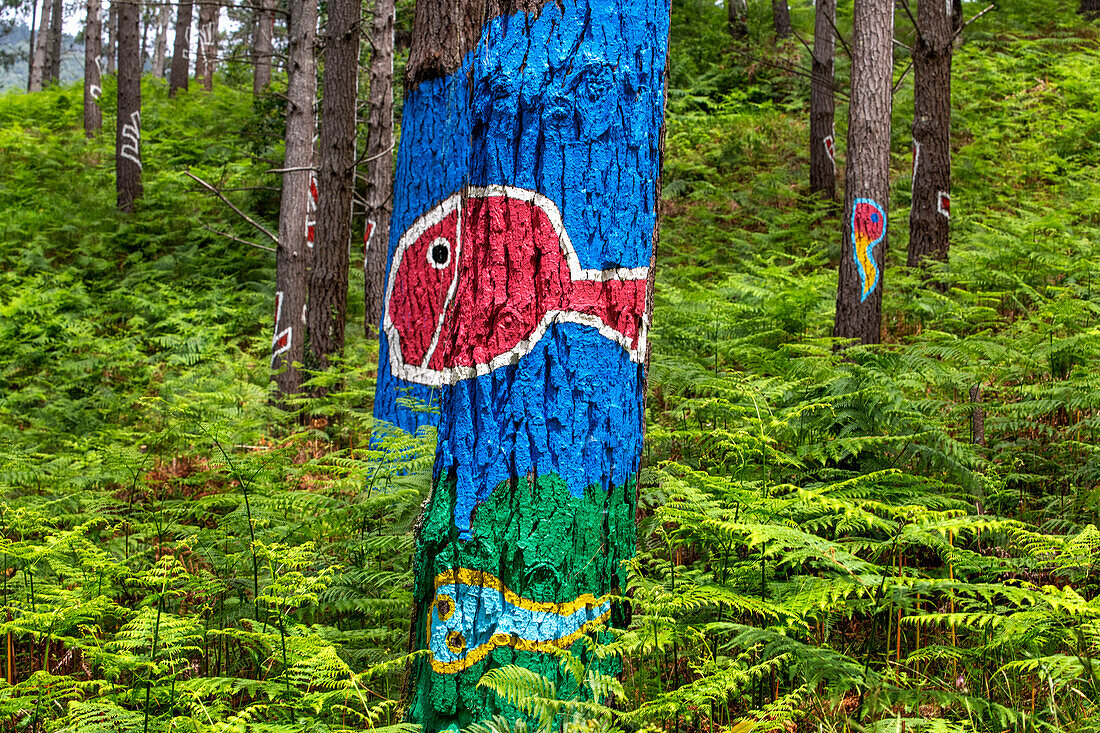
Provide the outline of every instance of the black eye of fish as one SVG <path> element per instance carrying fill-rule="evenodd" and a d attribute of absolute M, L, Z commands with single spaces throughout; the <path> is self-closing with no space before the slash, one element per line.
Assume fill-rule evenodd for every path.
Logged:
<path fill-rule="evenodd" d="M 438 269 L 445 269 L 449 264 L 451 254 L 449 241 L 443 238 L 438 238 L 431 243 L 428 253 L 429 264 Z"/>

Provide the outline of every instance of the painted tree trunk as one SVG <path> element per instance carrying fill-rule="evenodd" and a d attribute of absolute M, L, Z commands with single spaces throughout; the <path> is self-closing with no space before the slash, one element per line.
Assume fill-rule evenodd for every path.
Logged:
<path fill-rule="evenodd" d="M 140 9 L 139 0 L 114 0 L 118 3 L 116 15 L 118 24 L 118 62 L 116 148 L 116 179 L 117 207 L 124 212 L 131 212 L 143 192 L 140 144 L 141 140 L 141 106 Z"/>
<path fill-rule="evenodd" d="M 253 82 L 253 93 L 257 96 L 262 94 L 271 81 L 274 27 L 274 12 L 275 6 L 273 0 L 260 0 L 255 10 L 254 51 L 254 58 L 255 64 Z"/>
<path fill-rule="evenodd" d="M 187 90 L 189 77 L 189 41 L 192 22 L 193 4 L 190 0 L 180 0 L 177 11 L 172 58 L 170 67 L 169 90 L 169 97 L 174 97 L 178 90 Z"/>
<path fill-rule="evenodd" d="M 350 224 L 354 177 L 356 134 L 357 82 L 360 37 L 359 28 L 361 9 L 361 0 L 329 0 L 322 86 L 320 149 L 316 235 L 309 284 L 310 306 L 307 317 L 307 364 L 322 368 L 328 366 L 331 357 L 339 353 L 344 345 L 349 267 Z"/>
<path fill-rule="evenodd" d="M 852 52 L 851 92 L 846 160 L 845 200 L 842 218 L 843 237 L 834 336 L 858 339 L 865 345 L 881 342 L 881 301 L 888 236 L 889 170 L 892 64 L 893 0 L 855 0 Z"/>
<path fill-rule="evenodd" d="M 309 226 L 315 122 L 313 105 L 316 94 L 316 73 L 314 51 L 317 21 L 317 4 L 312 0 L 291 0 L 289 6 L 287 112 L 283 182 L 276 263 L 276 308 L 272 347 L 272 368 L 276 371 L 275 380 L 282 396 L 301 392 L 302 374 L 293 364 L 304 362 L 306 311 L 308 303 L 308 271 L 313 247 L 307 236 Z"/>
<path fill-rule="evenodd" d="M 949 248 L 949 235 L 951 164 L 950 136 L 951 120 L 951 77 L 953 25 L 951 15 L 952 6 L 938 0 L 920 0 L 918 11 L 919 32 L 913 50 L 914 97 L 912 198 L 909 226 L 910 237 L 907 260 L 909 267 L 916 267 L 926 258 L 946 261 Z"/>
<path fill-rule="evenodd" d="M 791 24 L 787 0 L 772 0 L 773 16 L 773 24 L 775 32 L 777 38 L 787 38 L 791 33 Z"/>
<path fill-rule="evenodd" d="M 415 427 L 415 414 L 394 404 L 408 386 L 417 397 L 441 396 L 433 491 L 418 525 L 412 646 L 429 650 L 414 664 L 409 691 L 409 719 L 429 732 L 515 712 L 475 683 L 488 668 L 520 664 L 554 679 L 560 695 L 585 694 L 549 651 L 566 647 L 600 673 L 615 674 L 618 660 L 592 658 L 583 639 L 604 624 L 625 625 L 627 610 L 606 600 L 607 594 L 626 589 L 625 561 L 635 554 L 635 485 L 641 456 L 643 404 L 669 18 L 668 0 L 464 0 L 420 0 L 416 7 L 398 160 L 376 410 L 383 419 Z"/>
<path fill-rule="evenodd" d="M 157 21 L 157 29 L 151 66 L 153 77 L 157 79 L 163 79 L 164 75 L 167 52 L 167 32 L 171 17 L 171 5 L 165 4 L 160 8 Z"/>
<path fill-rule="evenodd" d="M 388 244 L 390 237 L 390 219 L 392 214 L 394 125 L 393 114 L 393 84 L 395 5 L 394 0 L 376 0 L 371 29 L 371 41 L 372 49 L 369 76 L 369 114 L 366 147 L 366 167 L 364 257 L 365 332 L 369 338 L 377 334 L 382 319 Z"/>
<path fill-rule="evenodd" d="M 108 43 L 106 57 L 106 74 L 111 75 L 116 72 L 117 48 L 118 14 L 118 4 L 127 0 L 110 0 L 108 7 L 107 21 Z"/>
<path fill-rule="evenodd" d="M 64 4 L 62 0 L 53 0 L 53 5 L 50 16 L 50 24 L 49 41 L 47 51 L 47 62 L 44 74 L 44 85 L 56 84 L 60 83 L 60 72 L 62 48 Z"/>
<path fill-rule="evenodd" d="M 37 36 L 37 44 L 34 49 L 29 77 L 28 90 L 32 92 L 42 91 L 47 52 L 47 43 L 50 25 L 50 18 L 52 6 L 52 0 L 43 0 L 42 9 L 42 14 L 40 18 Z"/>
<path fill-rule="evenodd" d="M 213 76 L 216 67 L 218 48 L 218 30 L 220 11 L 220 5 L 217 0 L 209 0 L 199 4 L 198 36 L 196 46 L 195 81 L 199 83 L 208 91 L 212 90 Z"/>
<path fill-rule="evenodd" d="M 835 113 L 834 76 L 836 0 L 817 0 L 816 4 L 811 81 L 810 122 L 810 192 L 830 200 L 835 199 L 836 157 L 834 117 Z"/>
<path fill-rule="evenodd" d="M 102 92 L 100 68 L 100 61 L 102 37 L 101 16 L 101 0 L 87 0 L 86 7 L 83 110 L 85 135 L 90 138 L 98 134 L 102 127 L 102 111 L 100 105 Z"/>
<path fill-rule="evenodd" d="M 747 21 L 747 5 L 746 0 L 726 0 L 726 4 L 728 21 L 728 29 L 731 35 L 734 40 L 742 40 L 746 38 L 748 34 Z"/>

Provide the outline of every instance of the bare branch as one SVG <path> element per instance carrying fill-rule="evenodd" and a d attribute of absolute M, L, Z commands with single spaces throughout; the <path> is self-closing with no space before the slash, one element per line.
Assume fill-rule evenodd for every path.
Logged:
<path fill-rule="evenodd" d="M 901 0 L 902 6 L 910 20 L 917 34 L 917 39 L 918 45 L 924 45 L 924 40 L 923 36 L 921 33 L 921 29 L 917 21 L 912 14 L 910 9 L 908 0 Z"/>
<path fill-rule="evenodd" d="M 952 45 L 965 29 L 984 15 L 992 10 L 996 9 L 996 3 L 991 3 L 991 4 L 979 12 L 969 20 L 962 23 L 958 29 L 952 36 L 948 44 L 948 46 Z"/>
<path fill-rule="evenodd" d="M 276 248 L 270 247 L 245 240 L 234 235 L 217 230 L 209 226 L 202 222 L 200 222 L 200 226 L 213 233 L 237 242 L 267 251 L 272 252 L 277 252 Z"/>
<path fill-rule="evenodd" d="M 833 19 L 826 17 L 836 37 L 840 41 L 845 53 L 851 61 L 852 56 L 851 50 L 838 28 L 837 28 Z"/>
<path fill-rule="evenodd" d="M 912 54 L 913 52 L 913 48 L 897 39 L 893 39 L 893 45 L 903 48 Z"/>
<path fill-rule="evenodd" d="M 908 64 L 903 71 L 897 82 L 892 86 L 891 95 L 897 92 L 913 65 L 913 61 L 911 58 Z"/>
<path fill-rule="evenodd" d="M 196 176 L 189 171 L 184 171 L 185 175 L 191 178 L 208 190 L 213 193 L 242 218 L 267 236 L 278 245 L 279 243 L 278 237 L 261 224 L 249 216 L 225 197 L 216 187 Z"/>

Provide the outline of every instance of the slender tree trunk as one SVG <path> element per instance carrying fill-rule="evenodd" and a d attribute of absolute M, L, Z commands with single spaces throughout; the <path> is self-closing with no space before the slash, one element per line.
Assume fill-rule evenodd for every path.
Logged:
<path fill-rule="evenodd" d="M 37 45 L 34 46 L 29 77 L 28 90 L 34 92 L 42 90 L 46 64 L 48 34 L 49 34 L 52 0 L 43 0 L 42 7 L 42 13 L 39 23 L 37 38 Z"/>
<path fill-rule="evenodd" d="M 186 91 L 188 87 L 189 71 L 189 40 L 192 21 L 193 3 L 189 0 L 180 0 L 177 12 L 172 61 L 171 61 L 168 97 L 174 97 L 179 89 Z"/>
<path fill-rule="evenodd" d="M 773 16 L 773 24 L 776 36 L 780 39 L 788 37 L 791 33 L 791 24 L 787 0 L 772 0 Z"/>
<path fill-rule="evenodd" d="M 307 220 L 309 215 L 315 127 L 313 105 L 316 94 L 315 46 L 318 5 L 312 0 L 291 0 L 289 6 L 288 97 L 283 182 L 276 266 L 276 309 L 272 351 L 272 368 L 276 371 L 275 380 L 282 396 L 301 392 L 302 374 L 293 364 L 305 362 L 305 333 L 308 296 L 308 275 L 312 244 L 307 241 Z"/>
<path fill-rule="evenodd" d="M 34 72 L 35 44 L 35 35 L 37 16 L 37 0 L 32 0 L 31 6 L 32 14 L 31 21 L 29 27 L 28 52 L 28 66 L 27 89 L 28 92 L 32 91 L 31 84 L 31 80 Z"/>
<path fill-rule="evenodd" d="M 49 42 L 47 55 L 48 59 L 44 80 L 44 84 L 59 84 L 62 49 L 64 8 L 62 0 L 53 0 L 53 7 L 51 12 Z"/>
<path fill-rule="evenodd" d="M 1089 16 L 1095 16 L 1100 15 L 1100 0 L 1081 0 L 1078 12 L 1082 15 Z"/>
<path fill-rule="evenodd" d="M 102 92 L 99 63 L 102 40 L 101 13 L 101 0 L 87 0 L 86 7 L 84 76 L 84 127 L 86 136 L 90 138 L 98 134 L 102 127 L 102 112 L 100 106 L 100 100 Z"/>
<path fill-rule="evenodd" d="M 140 56 L 143 70 L 147 60 L 151 59 L 148 49 L 148 33 L 152 20 L 151 15 L 147 12 L 142 12 L 141 17 L 141 51 Z"/>
<path fill-rule="evenodd" d="M 832 201 L 835 197 L 836 165 L 834 119 L 835 111 L 834 76 L 836 0 L 817 0 L 816 4 L 811 82 L 810 121 L 810 191 Z"/>
<path fill-rule="evenodd" d="M 439 397 L 439 438 L 432 493 L 418 524 L 412 644 L 428 652 L 414 663 L 408 693 L 408 722 L 423 724 L 426 733 L 466 726 L 499 713 L 517 714 L 476 682 L 488 669 L 513 663 L 546 675 L 562 690 L 577 691 L 553 650 L 566 647 L 591 670 L 614 675 L 618 660 L 594 658 L 581 638 L 598 624 L 625 625 L 628 613 L 605 598 L 626 588 L 625 561 L 635 554 L 635 482 L 640 459 L 650 278 L 655 234 L 669 4 L 666 0 L 418 0 L 413 27 L 394 196 L 393 231 L 376 404 L 380 418 L 408 425 L 415 419 L 394 401 L 409 388 L 415 398 Z"/>
<path fill-rule="evenodd" d="M 392 213 L 394 125 L 393 114 L 393 77 L 395 6 L 394 0 L 376 0 L 372 19 L 371 38 L 372 51 L 370 64 L 369 91 L 369 114 L 366 150 L 365 232 L 364 237 L 365 329 L 368 338 L 375 335 L 381 324 L 385 286 L 386 261 L 390 236 L 390 220 Z"/>
<path fill-rule="evenodd" d="M 141 103 L 140 12 L 139 0 L 114 0 L 118 4 L 116 15 L 118 26 L 118 79 L 116 145 L 116 187 L 118 208 L 124 212 L 131 212 L 143 192 L 140 144 L 141 138 Z"/>
<path fill-rule="evenodd" d="M 888 236 L 889 170 L 892 66 L 893 0 L 855 0 L 848 140 L 846 158 L 845 202 L 843 219 L 843 239 L 834 336 L 858 339 L 864 344 L 880 343 L 881 338 L 881 301 Z"/>
<path fill-rule="evenodd" d="M 160 9 L 157 22 L 157 30 L 152 61 L 152 74 L 154 78 L 163 80 L 164 76 L 167 50 L 167 32 L 171 17 L 171 5 L 165 4 Z"/>
<path fill-rule="evenodd" d="M 218 44 L 218 28 L 220 12 L 220 5 L 217 0 L 211 0 L 199 3 L 199 16 L 198 39 L 196 45 L 195 79 L 208 91 L 212 90 L 213 76 L 217 62 Z"/>
<path fill-rule="evenodd" d="M 912 201 L 909 225 L 910 237 L 907 262 L 910 267 L 918 266 L 924 258 L 947 260 L 949 246 L 949 234 L 951 163 L 950 137 L 951 117 L 951 76 L 953 23 L 948 11 L 952 7 L 936 0 L 920 0 L 918 11 L 918 34 L 913 51 L 914 91 Z"/>
<path fill-rule="evenodd" d="M 254 30 L 254 59 L 255 63 L 253 85 L 253 95 L 260 96 L 271 81 L 274 27 L 274 4 L 272 0 L 259 0 L 259 7 L 255 10 L 256 16 L 256 26 Z"/>
<path fill-rule="evenodd" d="M 747 7 L 746 0 L 726 0 L 726 4 L 728 20 L 728 29 L 733 40 L 742 40 L 746 38 L 748 34 L 747 21 Z"/>
<path fill-rule="evenodd" d="M 118 10 L 116 3 L 121 3 L 127 0 L 110 0 L 108 7 L 107 26 L 108 24 L 108 44 L 106 58 L 106 73 L 109 75 L 114 74 L 116 70 L 117 50 Z"/>
<path fill-rule="evenodd" d="M 309 282 L 310 307 L 307 318 L 308 359 L 312 366 L 324 368 L 344 347 L 348 282 L 351 209 L 354 179 L 356 116 L 361 0 L 329 0 L 325 43 L 325 59 L 322 83 L 320 154 L 318 178 L 318 202 L 315 244 Z"/>

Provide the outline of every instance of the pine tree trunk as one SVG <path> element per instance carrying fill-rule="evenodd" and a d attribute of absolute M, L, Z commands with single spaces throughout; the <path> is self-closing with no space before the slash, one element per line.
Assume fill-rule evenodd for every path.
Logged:
<path fill-rule="evenodd" d="M 773 16 L 773 23 L 776 36 L 779 39 L 788 37 L 791 33 L 791 24 L 787 0 L 772 0 Z"/>
<path fill-rule="evenodd" d="M 59 84 L 62 48 L 64 7 L 62 0 L 53 0 L 53 7 L 51 12 L 49 40 L 47 55 L 48 60 L 44 77 L 44 85 Z"/>
<path fill-rule="evenodd" d="M 307 241 L 307 221 L 310 205 L 315 123 L 313 107 L 316 91 L 315 47 L 318 4 L 312 0 L 291 0 L 289 6 L 287 114 L 283 181 L 276 266 L 276 309 L 272 348 L 272 368 L 276 371 L 275 380 L 282 396 L 301 392 L 302 374 L 293 364 L 305 362 L 305 333 L 308 296 L 308 275 L 312 244 Z"/>
<path fill-rule="evenodd" d="M 152 74 L 154 78 L 162 80 L 164 76 L 167 48 L 167 31 L 171 16 L 171 5 L 165 4 L 160 9 L 157 22 L 157 29 L 152 60 Z"/>
<path fill-rule="evenodd" d="M 99 63 L 102 39 L 101 16 L 101 0 L 87 0 L 86 9 L 83 110 L 85 135 L 90 138 L 98 134 L 102 127 L 102 112 L 100 106 L 100 100 L 102 92 Z"/>
<path fill-rule="evenodd" d="M 116 4 L 124 2 L 127 0 L 110 0 L 108 7 L 107 25 L 108 27 L 108 44 L 106 56 L 106 73 L 110 75 L 114 74 L 116 70 L 117 50 L 118 12 L 119 10 Z"/>
<path fill-rule="evenodd" d="M 950 137 L 951 111 L 952 18 L 948 14 L 949 6 L 938 0 L 920 0 L 918 11 L 919 32 L 913 50 L 914 94 L 912 198 L 909 226 L 910 237 L 907 262 L 910 267 L 918 266 L 924 258 L 947 260 L 949 247 L 949 234 L 951 163 Z"/>
<path fill-rule="evenodd" d="M 1089 16 L 1095 16 L 1100 15 L 1100 0 L 1081 0 L 1078 12 L 1082 15 Z"/>
<path fill-rule="evenodd" d="M 29 76 L 28 91 L 35 92 L 42 90 L 46 65 L 47 49 L 47 43 L 50 25 L 50 18 L 53 0 L 43 0 L 41 17 L 39 23 L 37 38 L 37 44 L 34 48 Z"/>
<path fill-rule="evenodd" d="M 192 19 L 193 3 L 189 0 L 181 0 L 178 6 L 174 40 L 173 53 L 170 70 L 169 89 L 169 97 L 174 97 L 179 89 L 186 91 L 188 87 L 189 71 L 189 41 Z"/>
<path fill-rule="evenodd" d="M 329 0 L 322 85 L 320 148 L 316 234 L 309 284 L 310 305 L 307 317 L 308 364 L 322 369 L 330 364 L 330 358 L 340 353 L 344 346 L 348 284 L 351 211 L 354 177 L 357 92 L 361 4 L 360 0 Z"/>
<path fill-rule="evenodd" d="M 141 102 L 140 13 L 139 0 L 114 0 L 117 4 L 118 40 L 118 75 L 116 149 L 116 177 L 117 207 L 124 212 L 133 212 L 134 204 L 143 194 L 140 145 L 141 135 Z"/>
<path fill-rule="evenodd" d="M 213 76 L 217 62 L 218 44 L 218 28 L 220 12 L 220 6 L 217 0 L 210 0 L 199 3 L 198 37 L 196 46 L 195 81 L 199 83 L 208 91 L 212 91 Z"/>
<path fill-rule="evenodd" d="M 371 29 L 371 44 L 373 49 L 370 62 L 369 113 L 366 147 L 365 233 L 364 238 L 365 329 L 368 338 L 377 334 L 382 318 L 387 253 L 390 239 L 390 220 L 392 212 L 394 124 L 393 115 L 393 82 L 395 5 L 394 0 L 376 0 Z"/>
<path fill-rule="evenodd" d="M 592 657 L 583 638 L 603 623 L 625 626 L 628 609 L 609 603 L 605 595 L 626 589 L 624 562 L 635 554 L 635 482 L 641 454 L 649 294 L 656 221 L 669 2 L 661 0 L 419 0 L 416 8 L 399 149 L 376 415 L 409 426 L 416 418 L 394 402 L 410 386 L 414 396 L 441 399 L 433 491 L 418 525 L 412 646 L 430 650 L 413 664 L 407 718 L 431 733 L 513 711 L 477 682 L 488 669 L 514 663 L 550 677 L 562 697 L 586 694 L 550 650 L 566 647 L 592 671 L 615 675 L 619 661 Z"/>
<path fill-rule="evenodd" d="M 726 4 L 728 21 L 728 29 L 733 40 L 742 40 L 746 38 L 748 34 L 747 21 L 747 7 L 746 0 L 726 0 Z"/>
<path fill-rule="evenodd" d="M 260 96 L 271 82 L 274 26 L 274 5 L 273 0 L 260 0 L 256 12 L 254 35 L 254 45 L 253 54 L 255 63 L 253 85 L 253 95 Z"/>
<path fill-rule="evenodd" d="M 830 200 L 834 200 L 836 172 L 834 119 L 835 111 L 834 76 L 836 0 L 817 0 L 816 4 L 811 83 L 810 118 L 810 192 Z"/>
<path fill-rule="evenodd" d="M 857 339 L 864 345 L 881 342 L 881 307 L 884 269 L 888 238 L 889 170 L 892 64 L 893 0 L 855 0 L 852 52 L 851 94 L 846 162 L 845 201 L 843 212 L 843 237 L 834 336 Z"/>

